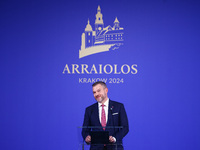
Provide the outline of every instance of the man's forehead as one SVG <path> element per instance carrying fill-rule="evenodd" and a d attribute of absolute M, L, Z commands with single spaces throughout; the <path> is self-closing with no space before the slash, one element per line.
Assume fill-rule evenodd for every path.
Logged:
<path fill-rule="evenodd" d="M 98 89 L 104 87 L 100 84 L 96 84 L 98 85 L 93 86 L 93 89 Z"/>

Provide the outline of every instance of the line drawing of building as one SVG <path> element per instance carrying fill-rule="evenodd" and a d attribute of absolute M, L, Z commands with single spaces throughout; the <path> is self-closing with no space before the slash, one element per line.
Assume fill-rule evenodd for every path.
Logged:
<path fill-rule="evenodd" d="M 100 6 L 98 6 L 97 11 L 95 23 L 95 30 L 93 30 L 89 20 L 89 18 L 85 29 L 81 36 L 81 48 L 79 51 L 79 58 L 80 58 L 94 54 L 111 50 L 115 50 L 119 48 L 122 44 L 123 45 L 124 38 L 123 37 L 124 32 L 124 28 L 120 27 L 120 23 L 116 16 L 113 24 L 113 28 L 110 24 L 106 27 L 104 27 L 103 17 Z"/>

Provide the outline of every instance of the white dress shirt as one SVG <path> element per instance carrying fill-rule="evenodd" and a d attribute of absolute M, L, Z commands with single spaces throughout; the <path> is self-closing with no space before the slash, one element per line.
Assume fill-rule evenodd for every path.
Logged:
<path fill-rule="evenodd" d="M 107 124 L 108 116 L 108 108 L 109 104 L 109 100 L 108 98 L 104 104 L 104 108 L 106 117 L 106 122 Z M 102 108 L 102 103 L 98 103 L 99 111 L 99 118 L 101 124 L 101 122 Z"/>
<path fill-rule="evenodd" d="M 104 108 L 106 117 L 106 122 L 107 124 L 108 116 L 108 111 L 109 101 L 109 97 L 104 104 Z M 101 122 L 102 108 L 102 103 L 98 103 L 99 111 L 99 118 L 101 124 Z M 114 142 L 116 142 L 116 138 L 114 136 L 113 139 L 114 137 Z"/>

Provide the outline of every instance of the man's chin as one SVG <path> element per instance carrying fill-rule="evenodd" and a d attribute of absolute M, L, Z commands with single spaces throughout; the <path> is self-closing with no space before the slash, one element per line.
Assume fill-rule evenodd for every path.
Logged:
<path fill-rule="evenodd" d="M 97 102 L 102 103 L 102 99 L 97 99 L 96 98 Z"/>

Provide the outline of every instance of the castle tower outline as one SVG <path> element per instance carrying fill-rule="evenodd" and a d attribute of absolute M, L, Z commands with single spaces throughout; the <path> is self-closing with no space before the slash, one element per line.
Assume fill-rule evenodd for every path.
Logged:
<path fill-rule="evenodd" d="M 102 15 L 101 10 L 100 6 L 98 6 L 96 15 L 94 31 L 90 23 L 90 22 L 88 18 L 87 24 L 84 31 L 81 36 L 81 48 L 79 51 L 79 58 L 85 57 L 90 55 L 98 53 L 107 51 L 112 50 L 118 49 L 123 43 L 124 39 L 123 38 L 124 30 L 121 26 L 120 28 L 120 23 L 117 17 L 114 19 L 113 26 L 109 25 L 105 27 L 104 28 L 103 13 Z"/>

